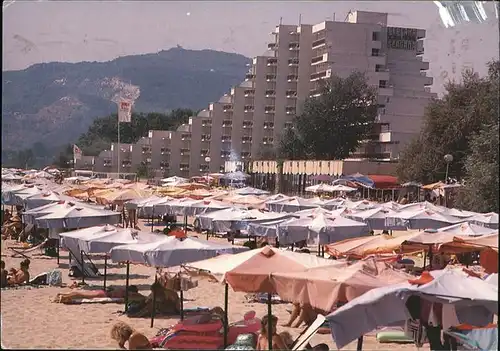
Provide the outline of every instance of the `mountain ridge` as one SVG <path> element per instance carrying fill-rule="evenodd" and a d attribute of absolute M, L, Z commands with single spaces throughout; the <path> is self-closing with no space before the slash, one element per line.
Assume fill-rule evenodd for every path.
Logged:
<path fill-rule="evenodd" d="M 123 97 L 135 100 L 134 112 L 155 112 L 164 113 L 179 108 L 201 109 L 206 107 L 208 103 L 216 101 L 233 86 L 239 84 L 243 79 L 250 59 L 242 55 L 211 50 L 188 50 L 178 47 L 153 53 L 125 56 L 104 62 L 86 62 L 72 63 L 56 62 L 35 64 L 23 70 L 11 71 L 3 71 L 2 98 L 2 150 L 16 150 L 28 148 L 37 143 L 42 143 L 49 148 L 73 142 L 84 133 L 96 118 L 116 113 L 116 102 Z"/>

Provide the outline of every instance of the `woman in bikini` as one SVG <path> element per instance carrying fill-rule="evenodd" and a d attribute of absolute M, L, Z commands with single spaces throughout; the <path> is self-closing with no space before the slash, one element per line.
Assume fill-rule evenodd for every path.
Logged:
<path fill-rule="evenodd" d="M 126 289 L 121 287 L 110 287 L 105 290 L 84 290 L 72 291 L 68 293 L 60 293 L 56 295 L 55 302 L 65 303 L 77 299 L 107 298 L 124 298 L 126 293 Z M 142 297 L 143 301 L 146 298 L 138 292 L 138 286 L 132 285 L 128 287 L 130 301 Z"/>
<path fill-rule="evenodd" d="M 277 334 L 277 326 L 278 318 L 272 314 L 270 321 L 267 315 L 262 318 L 261 323 L 262 327 L 261 328 L 261 332 L 258 338 L 257 343 L 257 350 L 269 350 L 269 338 L 272 338 L 272 346 L 273 350 L 288 350 L 289 348 L 283 339 L 281 335 Z M 268 336 L 269 323 L 271 323 L 271 327 L 272 335 Z"/>

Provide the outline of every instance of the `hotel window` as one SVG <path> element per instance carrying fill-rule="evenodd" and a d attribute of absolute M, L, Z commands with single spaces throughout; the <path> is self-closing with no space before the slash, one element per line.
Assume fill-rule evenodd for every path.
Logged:
<path fill-rule="evenodd" d="M 380 56 L 380 50 L 378 49 L 372 49 L 372 53 L 371 56 Z"/>

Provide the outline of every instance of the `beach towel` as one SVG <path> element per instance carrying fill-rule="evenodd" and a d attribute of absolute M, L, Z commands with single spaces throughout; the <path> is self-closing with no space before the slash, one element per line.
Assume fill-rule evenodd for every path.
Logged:
<path fill-rule="evenodd" d="M 93 298 L 75 299 L 65 302 L 61 302 L 64 304 L 98 304 L 117 303 L 121 303 L 125 302 L 123 298 L 114 298 L 105 297 L 101 298 Z"/>

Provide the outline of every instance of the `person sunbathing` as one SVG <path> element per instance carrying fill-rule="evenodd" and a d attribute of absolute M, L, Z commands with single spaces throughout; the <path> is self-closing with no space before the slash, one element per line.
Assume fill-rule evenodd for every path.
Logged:
<path fill-rule="evenodd" d="M 81 299 L 104 298 L 125 298 L 126 288 L 120 287 L 110 287 L 105 290 L 81 290 L 73 291 L 66 293 L 58 293 L 56 296 L 55 301 L 61 303 L 65 303 L 73 301 L 71 300 Z M 137 299 L 142 300 L 146 298 L 138 292 L 137 286 L 133 285 L 128 287 L 128 298 L 130 302 Z"/>
<path fill-rule="evenodd" d="M 293 309 L 288 322 L 282 325 L 287 327 L 298 328 L 303 322 L 308 326 L 314 322 L 318 314 L 311 306 L 307 304 L 301 305 L 298 303 L 293 303 Z M 295 324 L 292 323 L 297 320 Z"/>
<path fill-rule="evenodd" d="M 269 338 L 268 334 L 269 328 L 269 323 L 271 323 L 271 327 L 272 349 L 277 350 L 288 350 L 289 348 L 284 339 L 282 335 L 277 334 L 277 326 L 278 318 L 272 314 L 270 322 L 267 314 L 261 319 L 261 332 L 258 338 L 257 343 L 257 350 L 269 350 Z M 285 338 L 289 340 L 288 335 L 284 334 Z"/>
<path fill-rule="evenodd" d="M 150 286 L 151 292 L 150 294 L 143 303 L 138 304 L 139 308 L 137 312 L 130 311 L 129 317 L 140 317 L 151 316 L 153 309 L 153 299 L 154 303 L 155 313 L 163 315 L 176 315 L 180 313 L 180 298 L 176 292 L 163 286 L 160 283 L 156 282 Z"/>
<path fill-rule="evenodd" d="M 125 343 L 128 342 L 128 350 L 149 350 L 153 349 L 147 337 L 143 334 L 139 332 L 134 330 L 131 326 L 123 322 L 119 321 L 112 327 L 111 332 L 111 338 L 118 342 L 120 349 L 125 349 Z"/>
<path fill-rule="evenodd" d="M 8 273 L 6 269 L 5 268 L 5 263 L 2 259 L 1 262 L 1 278 L 0 287 L 4 287 L 7 286 L 8 282 Z"/>
<path fill-rule="evenodd" d="M 30 261 L 29 259 L 24 259 L 20 264 L 20 269 L 16 270 L 15 268 L 12 268 L 9 273 L 7 283 L 10 286 L 24 284 L 29 283 L 30 277 L 29 271 Z"/>

